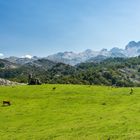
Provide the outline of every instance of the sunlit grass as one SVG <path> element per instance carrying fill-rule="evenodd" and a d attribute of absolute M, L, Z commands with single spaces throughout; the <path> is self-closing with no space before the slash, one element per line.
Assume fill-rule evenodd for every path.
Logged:
<path fill-rule="evenodd" d="M 20 140 L 24 139 L 31 140 L 29 139 L 44 140 L 44 139 L 51 140 L 105 140 L 109 139 L 118 140 L 139 140 L 140 138 L 140 88 L 134 88 L 134 93 L 130 96 L 130 88 L 115 88 L 100 86 L 91 86 L 69 85 L 43 85 L 41 86 L 28 86 L 6 87 L 0 87 L 0 99 L 1 103 L 0 108 L 0 139 L 2 140 L 15 139 Z M 2 100 L 7 100 L 11 101 L 12 105 L 7 107 L 2 106 Z M 56 87 L 55 91 L 52 87 Z"/>

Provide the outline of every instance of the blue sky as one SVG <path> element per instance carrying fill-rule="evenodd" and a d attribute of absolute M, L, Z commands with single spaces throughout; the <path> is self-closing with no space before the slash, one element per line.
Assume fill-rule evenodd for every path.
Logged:
<path fill-rule="evenodd" d="M 41 56 L 47 56 L 47 55 L 62 51 L 69 51 L 80 52 L 86 49 L 99 50 L 103 48 L 109 49 L 113 47 L 117 47 L 124 48 L 127 43 L 132 40 L 136 41 L 140 40 L 140 0 L 0 0 L 0 57 L 2 52 L 6 56 L 22 56 L 27 54 Z"/>

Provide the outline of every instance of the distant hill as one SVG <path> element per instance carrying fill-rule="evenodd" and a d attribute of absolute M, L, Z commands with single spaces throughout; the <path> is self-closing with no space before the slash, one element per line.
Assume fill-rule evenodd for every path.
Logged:
<path fill-rule="evenodd" d="M 23 65 L 34 61 L 39 59 L 41 59 L 35 56 L 31 58 L 26 58 L 28 57 L 22 58 L 20 58 L 12 56 L 11 57 L 5 58 L 4 59 L 8 61 L 16 64 Z"/>
<path fill-rule="evenodd" d="M 28 67 L 32 66 L 46 70 L 47 69 L 49 69 L 56 65 L 57 63 L 49 60 L 47 59 L 42 58 L 44 59 L 40 59 L 32 61 L 31 61 L 25 64 L 24 66 L 28 66 L 26 67 L 30 66 Z"/>
<path fill-rule="evenodd" d="M 14 69 L 11 67 L 7 67 L 7 69 L 0 68 L 0 77 L 3 78 L 19 82 L 27 83 L 28 77 L 29 74 L 32 73 L 37 77 L 38 77 L 44 82 L 57 82 L 53 79 L 58 78 L 59 80 L 59 77 L 72 74 L 75 72 L 76 68 L 72 66 L 66 64 L 60 63 L 56 63 L 52 61 L 45 59 L 39 59 L 25 64 L 19 65 L 15 68 Z M 3 61 L 6 62 L 5 65 L 12 64 L 14 64 L 6 60 Z M 17 65 L 16 63 L 15 65 Z"/>
<path fill-rule="evenodd" d="M 40 78 L 40 79 L 43 83 L 70 84 L 88 84 L 101 85 L 105 85 L 112 86 L 110 85 L 121 86 L 140 86 L 140 57 L 126 58 L 105 58 L 101 55 L 102 56 L 95 57 L 93 62 L 88 61 L 84 63 L 76 64 L 78 65 L 72 66 L 67 64 L 54 62 L 46 59 L 42 59 L 36 60 L 35 61 L 20 65 L 15 64 L 10 62 L 6 60 L 2 60 L 5 62 L 5 68 L 2 66 L 0 69 L 0 78 L 8 79 L 9 80 L 23 83 L 27 83 L 28 79 L 28 76 L 31 72 L 35 77 Z M 103 61 L 99 61 L 98 57 L 101 57 Z"/>
<path fill-rule="evenodd" d="M 14 69 L 18 67 L 20 66 L 15 63 L 13 63 L 3 59 L 0 59 L 0 69 Z"/>

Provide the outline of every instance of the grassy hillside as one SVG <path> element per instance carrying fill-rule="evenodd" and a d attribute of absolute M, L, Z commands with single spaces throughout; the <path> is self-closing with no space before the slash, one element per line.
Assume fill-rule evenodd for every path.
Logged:
<path fill-rule="evenodd" d="M 6 87 L 0 87 L 0 99 L 1 103 L 0 108 L 0 139 L 3 140 L 17 140 L 29 140 L 33 139 L 38 140 L 100 140 L 139 140 L 140 138 L 140 88 L 134 88 L 134 94 L 132 95 L 129 94 L 131 88 L 115 88 L 100 86 L 90 86 L 68 85 L 44 85 L 40 86 L 28 86 Z M 12 103 L 12 105 L 8 107 L 2 107 L 2 100 L 10 100 Z M 55 90 L 51 89 L 56 86 Z"/>

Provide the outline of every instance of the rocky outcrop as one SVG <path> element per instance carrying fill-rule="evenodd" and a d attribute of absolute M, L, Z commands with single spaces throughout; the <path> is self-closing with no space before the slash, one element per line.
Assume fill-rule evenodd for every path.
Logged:
<path fill-rule="evenodd" d="M 14 82 L 0 78 L 0 86 L 9 86 L 18 85 L 22 85 L 20 83 Z"/>

